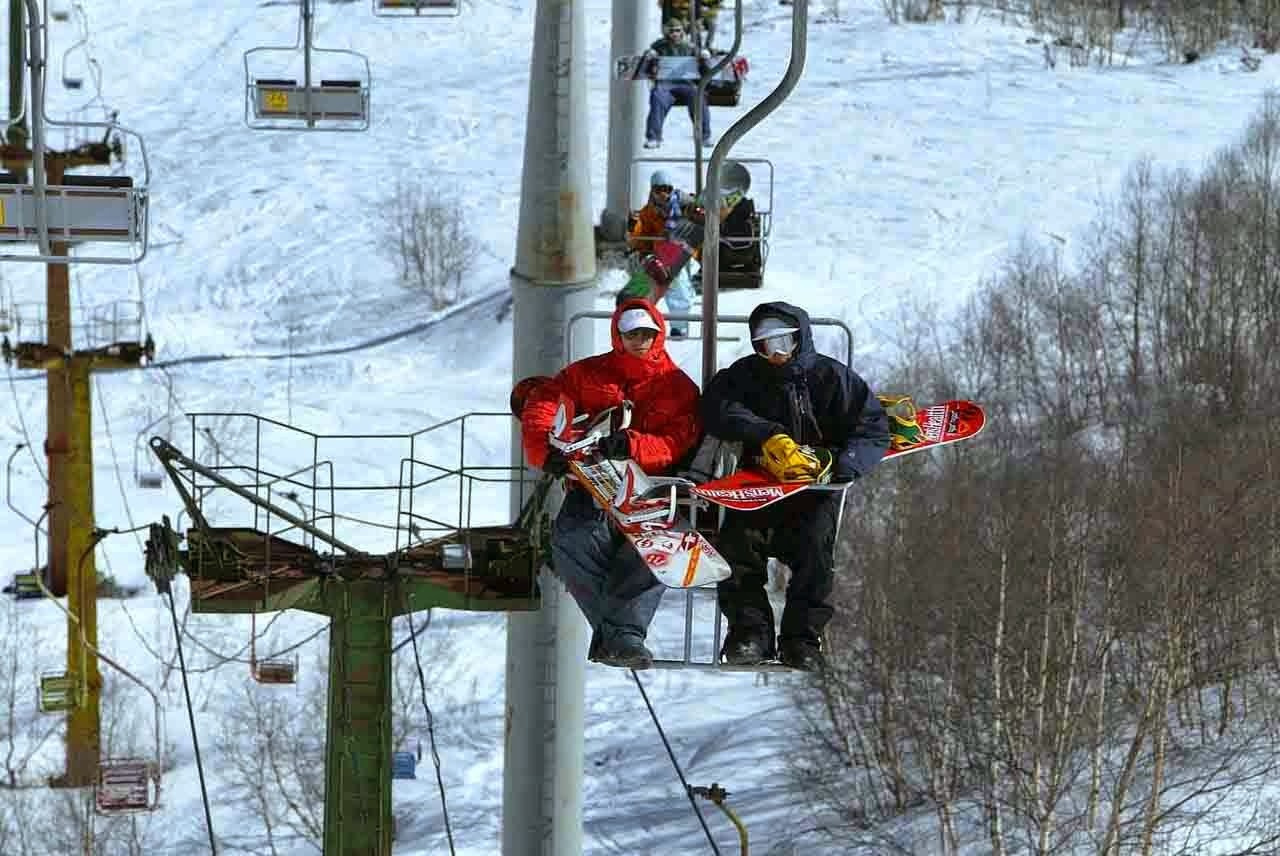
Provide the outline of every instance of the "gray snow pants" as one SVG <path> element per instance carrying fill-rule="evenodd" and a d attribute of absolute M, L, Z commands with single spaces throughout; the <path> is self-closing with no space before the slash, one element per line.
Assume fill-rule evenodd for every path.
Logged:
<path fill-rule="evenodd" d="M 606 515 L 583 488 L 568 491 L 553 527 L 551 541 L 553 570 L 566 586 L 602 643 L 609 645 L 620 635 L 633 635 L 644 638 L 660 602 L 663 588 L 626 538 L 610 525 Z"/>

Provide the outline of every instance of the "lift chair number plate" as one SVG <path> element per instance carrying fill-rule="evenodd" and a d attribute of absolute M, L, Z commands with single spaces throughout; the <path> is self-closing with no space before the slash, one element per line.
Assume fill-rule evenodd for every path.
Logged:
<path fill-rule="evenodd" d="M 268 90 L 263 93 L 264 109 L 269 112 L 287 112 L 289 108 L 289 100 L 287 92 L 278 90 Z"/>

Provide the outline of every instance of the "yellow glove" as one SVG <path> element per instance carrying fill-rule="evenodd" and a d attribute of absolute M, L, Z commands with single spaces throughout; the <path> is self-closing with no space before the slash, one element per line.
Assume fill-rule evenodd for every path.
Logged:
<path fill-rule="evenodd" d="M 822 468 L 822 463 L 810 447 L 797 445 L 792 438 L 785 434 L 775 434 L 763 443 L 761 462 L 765 470 L 780 482 L 813 482 Z"/>

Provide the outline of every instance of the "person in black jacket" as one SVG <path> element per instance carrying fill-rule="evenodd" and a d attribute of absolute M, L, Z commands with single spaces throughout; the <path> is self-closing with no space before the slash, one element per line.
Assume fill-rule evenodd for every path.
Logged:
<path fill-rule="evenodd" d="M 844 364 L 815 350 L 807 312 L 783 301 L 759 304 L 748 318 L 755 352 L 718 371 L 704 392 L 701 406 L 706 432 L 724 441 L 743 443 L 743 461 L 760 460 L 780 481 L 813 480 L 822 468 L 816 448 L 830 450 L 833 482 L 864 478 L 880 461 L 891 444 L 888 420 L 882 405 L 861 377 Z M 717 545 L 733 568 L 733 577 L 718 584 L 719 607 L 730 625 L 721 654 L 726 663 L 751 666 L 776 657 L 794 668 L 812 670 L 821 664 L 821 633 L 831 616 L 835 541 L 840 505 L 839 491 L 806 491 L 754 512 L 727 512 Z M 775 649 L 773 615 L 765 590 L 770 555 L 789 565 L 792 574 Z"/>

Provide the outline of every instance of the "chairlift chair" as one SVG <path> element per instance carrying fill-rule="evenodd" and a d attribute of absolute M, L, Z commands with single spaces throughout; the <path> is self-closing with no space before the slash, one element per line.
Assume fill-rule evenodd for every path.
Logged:
<path fill-rule="evenodd" d="M 145 425 L 136 436 L 134 447 L 133 471 L 135 482 L 138 487 L 146 489 L 162 489 L 165 482 L 165 474 L 162 470 L 142 468 L 139 463 L 140 458 L 145 461 L 154 462 L 154 458 L 149 453 L 147 442 L 153 428 L 163 421 L 167 422 L 165 436 L 166 441 L 171 439 L 168 429 L 171 412 L 166 412 Z"/>
<path fill-rule="evenodd" d="M 662 56 L 648 59 L 644 56 L 621 56 L 614 61 L 614 76 L 623 80 L 677 83 L 697 85 L 706 69 L 715 67 L 728 52 L 713 52 L 709 61 L 702 61 L 696 56 Z M 739 105 L 743 83 L 750 65 L 745 57 L 738 56 L 728 62 L 714 74 L 705 89 L 708 107 L 732 107 Z M 679 106 L 688 106 L 688 97 L 677 96 L 675 102 Z"/>
<path fill-rule="evenodd" d="M 373 14 L 378 17 L 411 18 L 423 19 L 428 18 L 455 17 L 461 13 L 461 0 L 372 0 Z"/>
<path fill-rule="evenodd" d="M 251 614 L 250 672 L 254 680 L 261 684 L 278 685 L 282 684 L 287 685 L 296 684 L 297 668 L 297 659 L 273 658 L 259 659 L 256 653 L 256 614 Z"/>
<path fill-rule="evenodd" d="M 416 779 L 416 772 L 417 758 L 413 752 L 403 751 L 393 752 L 391 770 L 391 779 L 396 780 Z"/>
<path fill-rule="evenodd" d="M 257 130 L 309 130 L 362 131 L 369 128 L 371 73 L 367 57 L 352 50 L 316 48 L 311 42 L 311 0 L 302 0 L 297 40 L 289 47 L 257 47 L 244 52 L 246 89 L 245 102 L 245 122 L 249 128 Z M 334 63 L 335 68 L 347 68 L 340 72 L 331 71 L 316 84 L 312 72 L 313 57 L 318 58 L 344 57 L 346 62 Z M 300 58 L 302 62 L 303 78 L 280 76 L 278 68 L 294 66 Z M 278 69 L 267 74 L 265 67 Z"/>
<path fill-rule="evenodd" d="M 82 683 L 77 675 L 63 672 L 46 672 L 40 677 L 39 687 L 38 708 L 43 713 L 55 713 L 68 711 L 78 707 L 83 697 Z"/>
<path fill-rule="evenodd" d="M 79 37 L 63 53 L 61 65 L 61 80 L 64 88 L 71 90 L 78 90 L 82 88 L 84 81 L 83 76 L 72 76 L 68 71 L 70 57 L 77 51 L 84 51 L 87 57 L 88 27 L 87 16 L 81 4 L 76 3 L 74 9 L 78 16 L 80 31 Z M 89 56 L 86 61 L 92 60 Z"/>
<path fill-rule="evenodd" d="M 154 811 L 159 806 L 159 770 L 156 764 L 148 760 L 131 757 L 127 758 L 105 759 L 100 762 L 94 788 L 95 806 L 99 814 L 116 814 Z"/>
<path fill-rule="evenodd" d="M 43 596 L 38 583 L 37 571 L 15 574 L 13 582 L 6 590 L 13 595 L 15 600 L 28 600 L 37 599 Z"/>
<path fill-rule="evenodd" d="M 38 245 L 35 253 L 0 251 L 0 260 L 52 263 L 135 264 L 147 253 L 149 163 L 140 136 L 114 122 L 73 122 L 44 119 L 47 124 L 66 128 L 75 127 L 105 128 L 108 135 L 116 132 L 136 139 L 142 165 L 140 175 L 64 175 L 60 184 L 46 185 L 42 206 L 33 183 L 19 183 L 13 173 L 0 173 L 0 244 L 33 242 Z M 48 243 L 106 243 L 120 247 L 120 251 L 109 254 L 82 252 L 70 255 L 53 255 Z M 43 207 L 45 229 L 42 236 L 39 213 Z"/>
<path fill-rule="evenodd" d="M 722 199 L 735 192 L 742 194 L 741 200 L 721 225 L 719 267 L 719 287 L 724 289 L 761 287 L 768 254 L 768 240 L 771 230 L 773 205 L 774 165 L 767 158 L 733 158 L 724 164 L 721 171 Z M 643 199 L 637 200 L 634 183 L 628 191 L 628 198 L 635 204 L 643 205 L 648 196 L 648 174 L 661 165 L 688 165 L 691 174 L 697 163 L 689 158 L 640 157 L 634 160 L 627 180 L 632 181 L 642 172 L 644 180 L 638 185 L 646 190 Z M 758 181 L 752 182 L 752 167 L 758 175 L 765 168 L 766 188 L 761 189 Z M 637 215 L 634 211 L 630 216 L 629 227 Z M 758 189 L 750 195 L 746 195 L 754 185 Z"/>
<path fill-rule="evenodd" d="M 19 183 L 11 173 L 0 176 L 0 243 L 36 242 L 36 253 L 0 252 L 0 261 L 23 261 L 65 264 L 72 262 L 112 264 L 135 264 L 146 254 L 146 187 L 149 180 L 149 164 L 141 137 L 113 122 L 65 122 L 47 116 L 45 93 L 47 66 L 45 28 L 41 20 L 27 20 L 28 77 L 30 81 L 31 183 Z M 121 137 L 128 134 L 137 140 L 140 157 L 133 159 L 142 164 L 139 176 L 64 176 L 60 184 L 49 184 L 45 156 L 51 128 L 73 126 L 92 127 L 102 130 L 106 149 L 119 151 Z M 129 250 L 113 255 L 80 254 L 73 256 L 53 252 L 52 244 L 79 241 L 128 243 Z M 87 40 L 87 23 L 81 6 L 77 5 L 81 18 L 81 41 Z"/>

